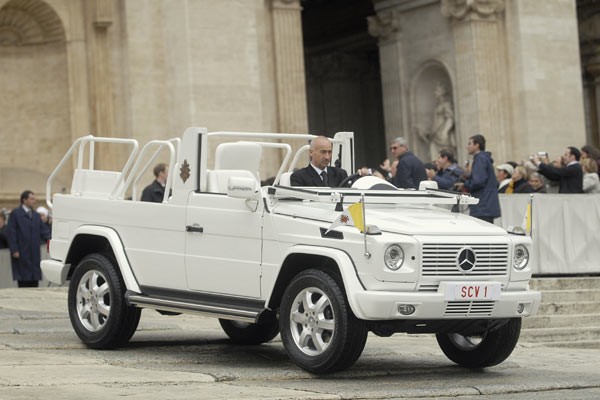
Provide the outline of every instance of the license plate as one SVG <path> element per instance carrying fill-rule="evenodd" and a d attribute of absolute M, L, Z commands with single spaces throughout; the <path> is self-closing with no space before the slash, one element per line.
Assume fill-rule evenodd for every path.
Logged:
<path fill-rule="evenodd" d="M 466 283 L 462 282 L 444 282 L 440 286 L 444 286 L 445 296 L 445 300 L 459 301 L 462 300 L 499 300 L 501 291 L 501 284 L 498 282 L 470 282 Z"/>

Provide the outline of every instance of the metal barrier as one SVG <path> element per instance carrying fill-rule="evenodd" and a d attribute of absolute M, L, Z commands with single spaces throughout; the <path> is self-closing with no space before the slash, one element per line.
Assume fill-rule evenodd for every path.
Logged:
<path fill-rule="evenodd" d="M 543 275 L 589 274 L 600 274 L 600 230 L 598 226 L 600 222 L 600 195 L 582 194 L 534 194 L 532 205 L 532 230 L 531 235 L 534 246 L 533 260 L 534 264 L 534 274 Z M 502 217 L 496 220 L 496 224 L 506 228 L 510 225 L 520 226 L 526 213 L 530 195 L 526 194 L 512 194 L 508 195 L 500 195 L 500 201 Z"/>

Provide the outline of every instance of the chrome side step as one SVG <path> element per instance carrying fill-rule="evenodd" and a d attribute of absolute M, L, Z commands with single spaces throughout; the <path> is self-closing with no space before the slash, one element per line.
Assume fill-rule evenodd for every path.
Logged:
<path fill-rule="evenodd" d="M 251 310 L 235 308 L 227 306 L 210 304 L 206 303 L 188 302 L 180 300 L 173 300 L 153 297 L 129 291 L 124 295 L 129 305 L 145 308 L 182 313 L 190 313 L 213 317 L 254 323 L 258 322 L 260 315 L 263 310 Z"/>

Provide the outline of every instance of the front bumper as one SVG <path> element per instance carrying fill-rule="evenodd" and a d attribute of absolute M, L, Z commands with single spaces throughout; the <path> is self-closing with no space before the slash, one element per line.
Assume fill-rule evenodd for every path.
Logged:
<path fill-rule="evenodd" d="M 482 319 L 511 318 L 535 315 L 539 306 L 541 298 L 541 293 L 537 291 L 528 290 L 524 291 L 502 291 L 499 300 L 449 301 L 445 300 L 444 293 L 439 292 L 431 293 L 409 292 L 362 291 L 354 294 L 354 305 L 360 309 L 354 312 L 359 318 L 367 320 L 400 320 L 413 319 L 417 320 L 438 319 Z M 413 305 L 415 309 L 414 313 L 407 315 L 401 314 L 398 309 L 398 305 Z M 523 311 L 519 313 L 520 303 Z"/>

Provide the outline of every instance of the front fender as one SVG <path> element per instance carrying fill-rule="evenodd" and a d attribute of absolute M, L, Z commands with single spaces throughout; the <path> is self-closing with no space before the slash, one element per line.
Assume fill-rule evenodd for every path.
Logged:
<path fill-rule="evenodd" d="M 364 287 L 358 278 L 355 266 L 350 256 L 345 252 L 341 250 L 331 248 L 303 245 L 299 245 L 289 248 L 285 258 L 293 254 L 305 254 L 326 257 L 332 259 L 337 265 L 345 287 L 346 295 L 350 306 L 355 316 L 360 319 L 367 319 L 366 315 L 361 308 L 359 303 L 356 299 L 356 294 L 365 291 Z"/>

